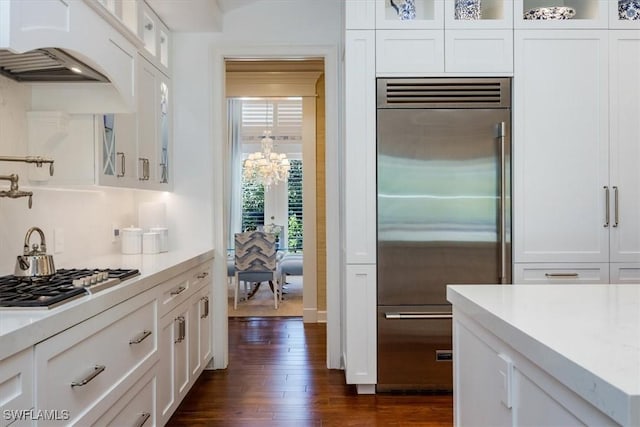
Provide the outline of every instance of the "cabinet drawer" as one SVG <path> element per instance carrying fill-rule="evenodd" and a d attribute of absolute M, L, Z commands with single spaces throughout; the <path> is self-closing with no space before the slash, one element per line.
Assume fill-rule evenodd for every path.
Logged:
<path fill-rule="evenodd" d="M 183 302 L 187 300 L 189 296 L 193 293 L 192 282 L 194 281 L 190 280 L 192 275 L 191 271 L 179 275 L 167 281 L 160 285 L 161 292 L 160 301 L 160 318 Z"/>
<path fill-rule="evenodd" d="M 514 284 L 568 284 L 572 283 L 581 284 L 598 283 L 605 284 L 609 282 L 609 265 L 605 263 L 583 264 L 516 264 L 514 266 Z"/>
<path fill-rule="evenodd" d="M 640 284 L 640 263 L 610 263 L 611 268 L 610 275 L 610 282 L 614 284 Z"/>
<path fill-rule="evenodd" d="M 149 371 L 129 390 L 103 415 L 93 424 L 100 426 L 111 426 L 115 427 L 126 426 L 156 426 L 154 406 L 155 408 L 156 378 L 156 368 L 154 367 Z"/>
<path fill-rule="evenodd" d="M 188 271 L 165 282 L 161 285 L 160 312 L 160 318 L 183 302 L 189 299 L 197 290 L 210 283 L 212 275 L 212 263 L 208 262 L 200 265 Z"/>
<path fill-rule="evenodd" d="M 95 413 L 90 410 L 99 404 L 101 408 L 110 406 L 119 395 L 110 392 L 128 379 L 135 379 L 136 369 L 142 369 L 153 364 L 157 358 L 157 301 L 144 294 L 116 306 L 35 346 L 35 371 L 40 385 L 36 391 L 37 410 L 66 409 L 71 416 L 70 424 L 90 422 Z"/>

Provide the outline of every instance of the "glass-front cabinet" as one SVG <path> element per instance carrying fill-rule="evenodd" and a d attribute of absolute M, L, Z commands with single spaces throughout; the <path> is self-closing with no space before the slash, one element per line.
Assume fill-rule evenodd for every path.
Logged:
<path fill-rule="evenodd" d="M 581 28 L 585 29 L 594 28 L 608 28 L 609 5 L 618 0 L 514 0 L 514 20 L 516 28 L 551 28 L 562 29 Z"/>
<path fill-rule="evenodd" d="M 445 0 L 444 6 L 445 28 L 468 29 L 507 29 L 512 27 L 513 7 L 513 1 L 497 0 Z"/>
<path fill-rule="evenodd" d="M 376 29 L 430 29 L 443 28 L 444 4 L 444 0 L 376 0 Z"/>
<path fill-rule="evenodd" d="M 640 0 L 616 0 L 609 3 L 609 27 L 616 29 L 640 29 Z"/>

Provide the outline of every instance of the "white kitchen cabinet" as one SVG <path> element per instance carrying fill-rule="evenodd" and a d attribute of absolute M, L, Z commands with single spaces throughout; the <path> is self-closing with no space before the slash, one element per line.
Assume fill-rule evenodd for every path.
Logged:
<path fill-rule="evenodd" d="M 607 32 L 596 30 L 522 30 L 515 33 L 514 124 L 514 189 L 514 262 L 519 263 L 583 263 L 587 262 L 604 263 L 609 261 L 609 228 L 605 227 L 607 221 L 608 149 L 608 55 Z"/>
<path fill-rule="evenodd" d="M 609 4 L 618 0 L 567 0 L 552 2 L 541 0 L 514 0 L 514 25 L 516 29 L 589 29 L 600 28 L 605 29 L 608 27 L 609 15 Z M 576 14 L 570 19 L 553 19 L 539 20 L 523 19 L 523 14 L 531 9 L 551 6 L 564 6 L 573 8 Z"/>
<path fill-rule="evenodd" d="M 190 329 L 190 305 L 185 302 L 174 309 L 160 320 L 160 339 L 159 350 L 161 355 L 159 364 L 157 406 L 157 419 L 160 425 L 164 425 L 169 419 L 186 393 L 190 382 L 189 361 L 189 344 L 193 337 L 188 333 Z"/>
<path fill-rule="evenodd" d="M 515 204 L 514 235 L 516 263 L 576 263 L 567 270 L 591 270 L 600 273 L 588 279 L 604 283 L 622 280 L 618 272 L 627 270 L 622 266 L 610 269 L 602 267 L 602 263 L 628 263 L 631 272 L 640 259 L 640 178 L 637 161 L 640 156 L 640 104 L 638 100 L 640 96 L 640 33 L 630 30 L 592 31 L 586 30 L 552 31 L 516 31 L 516 71 L 514 137 L 515 179 L 514 194 Z M 528 270 L 531 266 L 515 266 L 515 280 L 529 280 L 518 276 L 518 271 Z M 543 99 L 555 99 L 552 104 Z"/>
<path fill-rule="evenodd" d="M 346 311 L 345 326 L 345 371 L 347 384 L 357 384 L 359 393 L 374 393 L 377 380 L 377 319 L 376 315 L 377 287 L 376 277 L 377 273 L 376 265 L 347 265 L 345 288 L 345 305 L 350 308 Z"/>
<path fill-rule="evenodd" d="M 211 289 L 211 263 L 205 263 L 160 285 L 159 293 L 160 297 L 160 341 L 159 346 L 160 360 L 158 368 L 158 383 L 156 420 L 163 426 L 169 419 L 195 381 L 211 358 L 211 342 L 212 318 L 209 313 Z"/>
<path fill-rule="evenodd" d="M 140 15 L 141 15 L 140 38 L 143 40 L 144 48 L 141 52 L 148 60 L 165 73 L 170 75 L 170 49 L 171 35 L 168 28 L 146 2 L 140 2 L 141 6 Z"/>
<path fill-rule="evenodd" d="M 345 241 L 346 263 L 351 264 L 372 264 L 376 262 L 376 99 L 375 72 L 375 38 L 374 31 L 360 30 L 351 30 L 346 32 L 345 51 L 345 130 L 346 137 L 345 152 Z"/>
<path fill-rule="evenodd" d="M 32 425 L 31 414 L 29 411 L 34 408 L 34 390 L 35 382 L 33 370 L 34 359 L 33 348 L 29 348 L 7 358 L 2 360 L 2 370 L 0 370 L 0 426 L 5 427 L 10 425 L 15 427 Z"/>
<path fill-rule="evenodd" d="M 375 10 L 376 4 L 375 0 L 344 0 L 345 8 L 345 27 L 347 30 L 368 29 L 375 29 Z"/>
<path fill-rule="evenodd" d="M 95 148 L 98 153 L 98 162 L 97 184 L 102 185 L 125 187 L 133 187 L 136 183 L 136 165 L 137 143 L 136 135 L 138 127 L 136 113 L 122 114 L 103 114 L 94 116 L 95 136 Z M 76 120 L 83 120 L 82 115 Z"/>
<path fill-rule="evenodd" d="M 471 72 L 482 73 L 513 74 L 513 31 L 508 29 L 467 30 L 462 28 L 461 30 L 445 30 L 444 61 L 444 68 L 446 72 L 457 73 L 467 73 Z"/>
<path fill-rule="evenodd" d="M 376 57 L 375 71 L 377 76 L 402 75 L 423 75 L 429 73 L 444 73 L 444 29 L 428 29 L 426 30 L 376 30 Z"/>
<path fill-rule="evenodd" d="M 191 378 L 194 380 L 199 376 L 211 357 L 211 336 L 210 299 L 211 293 L 209 284 L 193 296 L 190 301 L 191 306 L 190 313 L 191 318 L 189 322 L 191 340 L 189 356 L 190 358 L 189 365 L 191 373 Z"/>
<path fill-rule="evenodd" d="M 115 306 L 35 346 L 35 373 L 37 377 L 36 398 L 36 410 L 66 409 L 69 415 L 68 424 L 90 425 L 116 402 L 124 391 L 130 388 L 158 360 L 157 323 L 157 301 L 151 293 L 145 293 Z"/>
<path fill-rule="evenodd" d="M 140 55 L 138 73 L 139 104 L 138 113 L 137 178 L 141 188 L 146 188 L 168 190 L 170 181 L 171 129 L 170 82 L 168 77 Z"/>

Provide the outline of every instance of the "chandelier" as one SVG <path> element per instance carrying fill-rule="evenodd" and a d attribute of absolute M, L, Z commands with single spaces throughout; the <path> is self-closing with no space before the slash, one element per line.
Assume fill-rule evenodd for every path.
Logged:
<path fill-rule="evenodd" d="M 261 182 L 267 190 L 272 185 L 276 185 L 280 182 L 284 182 L 288 177 L 290 166 L 289 160 L 284 153 L 280 154 L 273 152 L 273 140 L 270 136 L 271 131 L 265 130 L 261 143 L 262 151 L 249 154 L 248 158 L 244 161 L 244 179 Z"/>

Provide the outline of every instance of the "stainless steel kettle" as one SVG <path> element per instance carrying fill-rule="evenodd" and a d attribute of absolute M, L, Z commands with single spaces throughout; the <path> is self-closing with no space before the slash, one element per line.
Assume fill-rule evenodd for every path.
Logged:
<path fill-rule="evenodd" d="M 39 227 L 31 227 L 27 232 L 24 243 L 24 254 L 17 256 L 15 271 L 15 276 L 26 277 L 40 277 L 42 278 L 52 276 L 56 272 L 52 255 L 46 255 L 46 245 L 44 233 Z M 30 250 L 29 243 L 31 235 L 35 230 L 40 236 L 40 245 L 34 243 Z"/>

